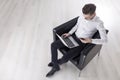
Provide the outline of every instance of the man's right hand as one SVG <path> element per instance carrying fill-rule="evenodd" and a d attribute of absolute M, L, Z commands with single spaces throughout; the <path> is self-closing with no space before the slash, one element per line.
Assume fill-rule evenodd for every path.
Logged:
<path fill-rule="evenodd" d="M 65 38 L 70 36 L 70 34 L 69 33 L 65 33 L 61 35 Z"/>

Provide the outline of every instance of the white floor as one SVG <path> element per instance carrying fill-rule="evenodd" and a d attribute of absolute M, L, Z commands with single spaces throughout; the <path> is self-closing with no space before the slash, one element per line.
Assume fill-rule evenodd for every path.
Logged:
<path fill-rule="evenodd" d="M 119 43 L 120 37 L 120 21 L 120 0 L 0 0 L 0 80 L 120 80 L 120 62 L 119 64 L 120 56 L 120 41 Z M 90 2 L 95 3 L 97 6 L 97 13 L 101 18 L 104 22 L 105 27 L 110 31 L 108 35 L 109 39 L 109 42 L 103 46 L 100 57 L 95 57 L 87 66 L 82 72 L 80 77 L 78 77 L 79 70 L 72 64 L 69 61 L 68 63 L 61 66 L 61 70 L 58 72 L 53 76 L 49 78 L 45 77 L 46 73 L 51 69 L 46 65 L 49 63 L 51 55 L 50 50 L 50 45 L 53 39 L 52 38 L 52 30 L 54 27 L 59 25 L 79 15 L 81 10 L 81 9 L 85 3 L 89 3 Z M 60 52 L 59 54 L 59 58 L 61 56 Z"/>

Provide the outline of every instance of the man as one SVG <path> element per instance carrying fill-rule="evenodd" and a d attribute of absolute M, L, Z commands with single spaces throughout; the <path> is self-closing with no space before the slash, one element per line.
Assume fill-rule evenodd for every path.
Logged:
<path fill-rule="evenodd" d="M 82 9 L 83 16 L 79 16 L 77 23 L 68 33 L 64 33 L 64 35 L 63 33 L 64 37 L 67 37 L 73 34 L 74 33 L 75 33 L 75 37 L 74 35 L 75 40 L 79 43 L 79 46 L 74 48 L 70 49 L 66 55 L 65 55 L 60 59 L 58 59 L 58 55 L 57 50 L 58 49 L 66 46 L 59 40 L 56 41 L 51 44 L 51 49 L 52 61 L 47 65 L 53 68 L 50 70 L 52 71 L 48 72 L 49 73 L 45 76 L 47 77 L 52 76 L 55 72 L 60 70 L 59 64 L 60 65 L 64 63 L 68 62 L 68 60 L 69 60 L 75 56 L 79 54 L 79 52 L 86 43 L 101 44 L 105 43 L 107 42 L 107 38 L 106 31 L 103 25 L 103 22 L 98 18 L 100 17 L 97 17 L 95 12 L 96 10 L 96 6 L 93 4 L 86 4 Z M 92 39 L 92 37 L 97 30 L 99 31 L 100 35 L 100 39 Z"/>

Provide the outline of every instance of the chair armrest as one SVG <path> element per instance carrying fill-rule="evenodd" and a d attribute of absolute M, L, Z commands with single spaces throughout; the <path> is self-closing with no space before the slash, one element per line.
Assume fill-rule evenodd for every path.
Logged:
<path fill-rule="evenodd" d="M 82 70 L 92 59 L 101 49 L 102 45 L 88 44 L 90 45 L 86 45 L 88 46 L 86 47 L 82 50 L 79 62 L 80 69 Z"/>
<path fill-rule="evenodd" d="M 81 52 L 79 63 L 80 70 L 82 70 L 84 62 L 86 57 L 89 52 L 90 50 L 91 52 L 91 49 L 96 45 L 94 44 L 89 44 L 91 43 L 87 44 L 86 45 Z"/>
<path fill-rule="evenodd" d="M 97 45 L 95 44 L 88 43 L 87 45 L 86 43 L 86 45 L 81 52 L 81 54 L 84 54 L 86 56 L 93 47 Z"/>

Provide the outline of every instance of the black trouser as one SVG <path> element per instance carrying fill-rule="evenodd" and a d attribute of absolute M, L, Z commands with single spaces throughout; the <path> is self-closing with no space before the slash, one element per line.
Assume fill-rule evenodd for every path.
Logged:
<path fill-rule="evenodd" d="M 80 41 L 81 40 L 77 38 L 76 35 L 73 35 L 74 39 L 79 43 L 79 46 L 74 48 L 72 48 L 68 51 L 66 55 L 62 55 L 64 56 L 60 59 L 65 62 L 66 62 L 72 58 L 78 55 L 79 54 L 80 54 L 81 49 L 86 45 Z M 54 67 L 58 66 L 58 54 L 57 49 L 61 48 L 66 47 L 60 40 L 58 40 L 54 41 L 51 45 L 51 57 L 53 64 L 54 62 Z"/>

